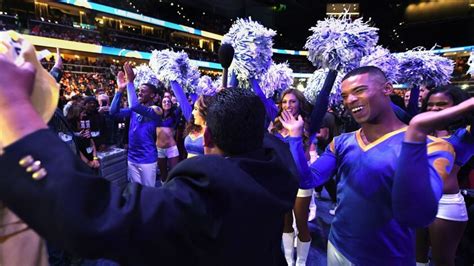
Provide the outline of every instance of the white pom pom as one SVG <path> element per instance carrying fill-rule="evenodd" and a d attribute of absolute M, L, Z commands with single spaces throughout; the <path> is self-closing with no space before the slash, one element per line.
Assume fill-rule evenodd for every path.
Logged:
<path fill-rule="evenodd" d="M 307 86 L 303 92 L 306 99 L 313 105 L 316 101 L 317 97 L 322 89 L 327 75 L 329 71 L 328 69 L 319 69 L 314 72 L 307 82 Z M 330 102 L 336 100 L 334 99 L 340 98 L 341 90 L 340 86 L 341 86 L 342 75 L 338 74 L 336 78 L 333 86 L 330 93 Z"/>
<path fill-rule="evenodd" d="M 269 98 L 273 96 L 275 92 L 281 92 L 289 88 L 293 85 L 293 70 L 289 66 L 287 62 L 278 64 L 272 63 L 267 73 L 263 75 L 260 81 L 260 87 L 264 92 L 267 98 Z"/>
<path fill-rule="evenodd" d="M 234 49 L 234 59 L 229 69 L 229 73 L 235 72 L 240 83 L 248 82 L 248 78 L 255 78 L 260 79 L 263 74 L 268 71 L 271 64 L 272 50 L 273 42 L 272 38 L 276 35 L 275 31 L 266 28 L 257 22 L 251 20 L 251 18 L 246 19 L 237 19 L 223 39 L 221 43 L 228 43 L 232 45 Z"/>
<path fill-rule="evenodd" d="M 145 64 L 142 64 L 133 69 L 135 76 L 134 82 L 135 88 L 139 88 L 139 86 L 146 83 L 154 85 L 157 88 L 160 82 L 154 73 L 149 66 Z"/>
<path fill-rule="evenodd" d="M 212 96 L 212 95 L 216 94 L 218 86 L 215 86 L 214 82 L 209 76 L 205 75 L 199 79 L 199 80 L 196 91 L 197 94 L 200 95 Z"/>
<path fill-rule="evenodd" d="M 398 82 L 400 83 L 412 85 L 419 85 L 432 84 L 435 86 L 449 84 L 454 67 L 454 63 L 453 60 L 435 54 L 430 50 L 426 51 L 423 47 L 419 47 L 407 52 L 396 54 L 395 55 L 399 62 L 399 67 L 398 67 L 400 75 Z"/>
<path fill-rule="evenodd" d="M 467 63 L 470 65 L 469 70 L 468 68 L 467 74 L 470 74 L 472 78 L 473 76 L 474 78 L 474 52 L 471 52 L 470 58 L 469 58 Z"/>
<path fill-rule="evenodd" d="M 184 51 L 176 52 L 167 49 L 162 51 L 154 50 L 152 53 L 149 63 L 150 66 L 160 81 L 164 82 L 166 87 L 170 86 L 170 81 L 175 81 L 179 83 L 186 92 L 192 93 L 195 91 L 200 75 L 198 68 L 191 64 L 187 54 Z"/>
<path fill-rule="evenodd" d="M 387 78 L 390 82 L 397 82 L 398 78 L 398 61 L 396 57 L 392 54 L 391 54 L 389 50 L 384 48 L 380 46 L 376 46 L 370 53 L 369 55 L 363 57 L 361 60 L 360 66 L 374 66 L 380 68 L 385 74 Z"/>
<path fill-rule="evenodd" d="M 309 28 L 313 33 L 306 42 L 305 47 L 309 51 L 308 58 L 316 68 L 327 68 L 344 72 L 346 73 L 351 70 L 358 67 L 362 57 L 368 54 L 373 47 L 377 44 L 378 39 L 377 28 L 371 27 L 360 18 L 353 21 L 347 14 L 337 18 L 327 18 L 322 21 L 318 21 L 315 27 Z"/>

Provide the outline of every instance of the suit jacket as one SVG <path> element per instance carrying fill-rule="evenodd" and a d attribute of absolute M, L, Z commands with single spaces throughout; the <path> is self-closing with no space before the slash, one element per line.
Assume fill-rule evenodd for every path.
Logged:
<path fill-rule="evenodd" d="M 77 159 L 67 146 L 48 130 L 40 130 L 7 147 L 0 159 L 0 198 L 33 229 L 57 246 L 82 256 L 91 258 L 102 257 L 114 259 L 126 264 L 141 265 L 157 264 L 168 265 L 276 265 L 285 264 L 280 247 L 284 214 L 292 209 L 298 186 L 298 182 L 285 164 L 294 164 L 292 160 L 285 162 L 281 158 L 291 158 L 282 146 L 276 148 L 268 147 L 237 157 L 226 158 L 221 156 L 199 156 L 184 161 L 174 168 L 166 184 L 159 188 L 143 187 L 137 184 L 130 184 L 124 190 L 99 177 L 95 177 L 87 166 Z M 41 163 L 48 173 L 43 180 L 35 180 L 17 162 L 28 154 Z"/>

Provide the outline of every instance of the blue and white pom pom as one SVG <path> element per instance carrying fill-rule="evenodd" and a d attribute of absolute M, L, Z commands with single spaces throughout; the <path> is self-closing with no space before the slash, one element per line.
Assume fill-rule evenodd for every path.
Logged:
<path fill-rule="evenodd" d="M 209 76 L 205 75 L 203 76 L 201 76 L 201 78 L 199 80 L 196 91 L 196 94 L 201 95 L 208 96 L 212 96 L 216 94 L 217 92 L 217 88 L 219 88 L 215 85 L 213 80 Z"/>
<path fill-rule="evenodd" d="M 472 78 L 473 76 L 474 78 L 474 52 L 471 52 L 470 56 L 467 63 L 470 66 L 469 69 L 467 70 L 467 74 L 470 74 Z"/>
<path fill-rule="evenodd" d="M 316 68 L 327 68 L 346 73 L 351 70 L 358 67 L 362 57 L 368 55 L 373 47 L 375 47 L 378 41 L 378 28 L 371 27 L 360 18 L 353 21 L 347 14 L 336 18 L 333 17 L 317 22 L 316 26 L 309 29 L 314 33 L 306 41 L 305 48 L 309 50 L 308 58 Z"/>
<path fill-rule="evenodd" d="M 232 45 L 234 49 L 234 59 L 229 69 L 229 73 L 235 72 L 239 81 L 239 82 L 248 81 L 249 78 L 255 78 L 260 79 L 263 74 L 267 72 L 272 62 L 272 54 L 273 38 L 276 34 L 276 32 L 270 29 L 265 28 L 263 25 L 248 18 L 249 19 L 237 19 L 231 27 L 228 33 L 224 35 L 222 43 L 228 43 Z"/>
<path fill-rule="evenodd" d="M 264 74 L 260 80 L 260 86 L 267 98 L 273 97 L 276 92 L 281 92 L 289 88 L 293 85 L 293 70 L 289 66 L 287 62 L 285 63 L 279 63 L 281 64 L 272 63 L 267 73 Z"/>
<path fill-rule="evenodd" d="M 308 79 L 307 86 L 303 92 L 305 97 L 311 104 L 315 104 L 317 97 L 322 89 L 327 75 L 329 71 L 328 69 L 319 69 L 314 72 L 312 76 Z M 341 83 L 342 75 L 338 74 L 331 90 L 330 95 L 330 102 L 332 102 L 336 99 L 340 98 L 341 91 L 340 87 Z"/>
<path fill-rule="evenodd" d="M 149 66 L 145 64 L 141 64 L 133 69 L 135 75 L 134 84 L 135 88 L 138 89 L 140 85 L 144 84 L 146 83 L 151 84 L 157 87 L 160 82 L 153 71 L 152 70 Z"/>
<path fill-rule="evenodd" d="M 410 85 L 418 85 L 418 86 L 431 83 L 435 86 L 445 85 L 449 83 L 454 69 L 454 61 L 450 59 L 435 54 L 430 50 L 426 50 L 421 47 L 403 53 L 395 54 L 395 55 L 399 62 L 399 72 L 400 76 L 398 80 L 398 83 Z"/>
<path fill-rule="evenodd" d="M 152 53 L 149 63 L 150 67 L 156 75 L 158 79 L 164 83 L 166 87 L 170 86 L 170 81 L 177 81 L 187 93 L 193 93 L 195 90 L 199 80 L 200 74 L 197 68 L 193 65 L 191 63 L 186 53 L 182 51 L 180 52 L 175 52 L 167 49 L 162 51 L 154 50 Z"/>
<path fill-rule="evenodd" d="M 387 49 L 380 46 L 376 46 L 369 55 L 365 56 L 361 59 L 360 66 L 373 66 L 377 67 L 383 71 L 390 82 L 395 83 L 399 80 L 398 73 L 398 61 L 396 57 Z"/>

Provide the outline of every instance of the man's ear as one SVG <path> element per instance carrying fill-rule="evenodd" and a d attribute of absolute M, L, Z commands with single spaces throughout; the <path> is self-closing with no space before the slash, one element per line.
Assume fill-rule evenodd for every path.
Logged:
<path fill-rule="evenodd" d="M 391 83 L 390 82 L 386 82 L 384 86 L 384 94 L 388 96 L 392 94 L 393 92 L 393 87 Z"/>
<path fill-rule="evenodd" d="M 212 136 L 209 128 L 207 127 L 205 127 L 203 137 L 204 137 L 203 141 L 204 147 L 211 148 L 213 148 L 215 146 L 212 140 Z"/>

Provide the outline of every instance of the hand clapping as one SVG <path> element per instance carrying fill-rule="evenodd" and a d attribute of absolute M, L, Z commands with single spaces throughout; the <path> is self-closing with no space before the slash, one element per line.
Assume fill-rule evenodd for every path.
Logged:
<path fill-rule="evenodd" d="M 282 111 L 280 118 L 280 120 L 284 128 L 288 130 L 291 137 L 301 137 L 303 134 L 304 121 L 301 115 L 299 115 L 296 119 L 290 112 L 286 111 Z"/>

